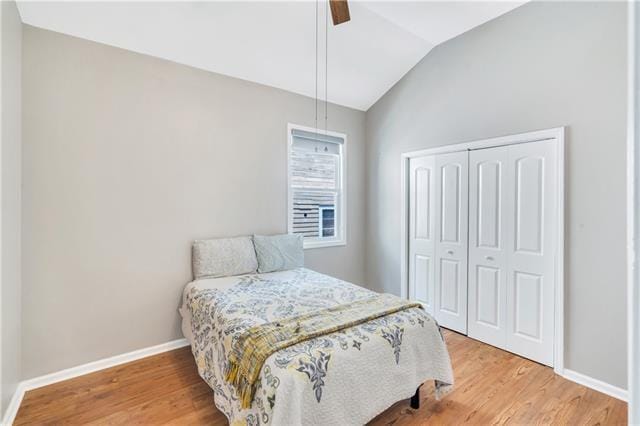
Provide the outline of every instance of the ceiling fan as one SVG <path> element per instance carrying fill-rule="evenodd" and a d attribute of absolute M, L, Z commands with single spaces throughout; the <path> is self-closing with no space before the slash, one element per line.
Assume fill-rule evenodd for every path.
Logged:
<path fill-rule="evenodd" d="M 329 0 L 332 18 L 334 26 L 350 21 L 350 16 L 348 4 L 347 0 Z"/>

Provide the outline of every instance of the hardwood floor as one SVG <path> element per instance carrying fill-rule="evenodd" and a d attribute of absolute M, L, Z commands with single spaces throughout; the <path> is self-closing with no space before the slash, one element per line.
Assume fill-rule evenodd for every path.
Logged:
<path fill-rule="evenodd" d="M 410 410 L 408 400 L 397 403 L 372 421 L 371 425 L 474 424 L 561 424 L 582 425 L 627 424 L 626 403 L 556 376 L 551 369 L 449 331 L 444 331 L 453 364 L 456 383 L 453 391 L 440 401 L 434 401 L 432 383 L 427 383 L 422 389 L 420 410 Z M 211 390 L 199 377 L 189 348 L 183 348 L 27 392 L 14 424 L 127 424 L 222 425 L 227 423 L 225 416 L 215 408 Z"/>

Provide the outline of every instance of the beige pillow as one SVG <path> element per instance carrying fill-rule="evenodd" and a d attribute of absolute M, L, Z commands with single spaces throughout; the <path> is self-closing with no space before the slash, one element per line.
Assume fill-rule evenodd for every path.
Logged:
<path fill-rule="evenodd" d="M 238 275 L 256 272 L 258 264 L 254 247 L 251 237 L 243 236 L 244 237 L 227 238 L 204 240 L 197 240 L 193 243 L 192 250 L 192 266 L 195 279 L 220 277 Z"/>

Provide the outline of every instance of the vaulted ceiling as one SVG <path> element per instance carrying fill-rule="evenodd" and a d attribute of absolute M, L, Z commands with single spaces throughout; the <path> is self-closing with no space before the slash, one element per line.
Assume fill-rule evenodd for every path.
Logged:
<path fill-rule="evenodd" d="M 350 1 L 351 21 L 335 27 L 328 21 L 328 34 L 324 33 L 326 4 L 321 0 L 288 2 L 122 2 L 44 2 L 18 1 L 19 9 L 24 23 L 184 64 L 309 96 L 316 97 L 316 6 L 318 10 L 318 97 L 325 98 L 325 70 L 326 68 L 328 101 L 366 111 L 375 102 L 436 45 L 520 6 L 525 1 L 509 2 L 468 1 L 464 2 L 418 2 L 398 1 L 362 2 Z M 328 40 L 328 66 L 325 68 L 325 40 Z"/>

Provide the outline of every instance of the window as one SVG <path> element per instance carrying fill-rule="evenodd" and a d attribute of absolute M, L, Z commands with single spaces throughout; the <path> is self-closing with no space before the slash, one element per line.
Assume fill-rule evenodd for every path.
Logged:
<path fill-rule="evenodd" d="M 335 237 L 335 206 L 331 205 L 324 205 L 319 207 L 319 237 Z"/>
<path fill-rule="evenodd" d="M 289 233 L 304 235 L 304 248 L 325 247 L 346 244 L 346 218 L 344 194 L 344 172 L 346 135 L 289 125 L 288 173 L 289 197 L 288 213 Z"/>

